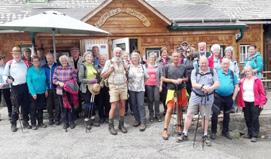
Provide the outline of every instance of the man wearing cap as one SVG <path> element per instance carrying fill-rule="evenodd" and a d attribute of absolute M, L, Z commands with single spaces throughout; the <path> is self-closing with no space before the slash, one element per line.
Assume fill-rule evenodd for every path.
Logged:
<path fill-rule="evenodd" d="M 98 46 L 93 46 L 92 48 L 92 52 L 94 65 L 96 68 L 97 66 L 98 68 L 100 55 L 99 48 Z"/>
<path fill-rule="evenodd" d="M 29 48 L 25 48 L 23 51 L 23 55 L 22 60 L 24 61 L 28 68 L 32 65 L 31 58 L 31 49 Z"/>
<path fill-rule="evenodd" d="M 15 46 L 16 47 L 13 47 L 11 52 L 12 54 L 13 59 L 7 62 L 3 74 L 3 80 L 10 84 L 11 84 L 11 92 L 13 105 L 11 121 L 11 131 L 16 133 L 17 129 L 17 122 L 19 115 L 19 106 L 21 106 L 21 110 L 23 118 L 23 126 L 26 128 L 31 129 L 31 127 L 28 122 L 29 118 L 30 98 L 28 93 L 25 92 L 29 92 L 27 86 L 26 81 L 27 67 L 26 63 L 22 60 L 21 55 L 21 50 L 19 47 Z"/>
<path fill-rule="evenodd" d="M 70 67 L 71 66 L 78 72 L 80 66 L 83 62 L 83 59 L 80 55 L 80 51 L 78 47 L 73 47 L 70 49 L 71 57 L 69 63 Z"/>
<path fill-rule="evenodd" d="M 37 51 L 37 56 L 39 57 L 40 61 L 40 66 L 44 66 L 46 63 L 46 59 L 44 53 L 44 48 L 38 48 Z"/>

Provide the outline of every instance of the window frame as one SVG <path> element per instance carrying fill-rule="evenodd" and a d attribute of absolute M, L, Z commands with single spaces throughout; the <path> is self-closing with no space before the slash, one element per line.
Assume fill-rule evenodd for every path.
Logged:
<path fill-rule="evenodd" d="M 239 63 L 244 64 L 245 62 L 245 60 L 248 56 L 248 49 L 250 45 L 246 44 L 240 44 L 239 47 Z"/>

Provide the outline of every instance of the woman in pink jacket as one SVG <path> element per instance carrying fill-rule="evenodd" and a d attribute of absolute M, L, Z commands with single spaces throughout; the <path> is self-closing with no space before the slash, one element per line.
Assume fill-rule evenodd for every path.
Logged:
<path fill-rule="evenodd" d="M 260 126 L 259 123 L 259 116 L 261 111 L 267 100 L 264 88 L 261 80 L 255 76 L 254 77 L 252 67 L 248 66 L 244 68 L 245 76 L 245 78 L 241 79 L 240 84 L 240 90 L 237 99 L 237 106 L 243 108 L 244 114 L 245 119 L 248 131 L 247 137 L 251 139 L 251 142 L 256 142 L 257 140 L 258 135 Z"/>

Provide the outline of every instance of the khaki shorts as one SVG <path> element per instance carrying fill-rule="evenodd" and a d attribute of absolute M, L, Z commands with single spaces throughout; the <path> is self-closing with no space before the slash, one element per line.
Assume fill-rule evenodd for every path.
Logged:
<path fill-rule="evenodd" d="M 114 85 L 110 84 L 109 87 L 110 103 L 116 102 L 122 100 L 127 100 L 128 98 L 127 87 L 126 83 L 125 85 Z"/>
<path fill-rule="evenodd" d="M 189 103 L 187 111 L 187 114 L 191 114 L 190 113 L 193 115 L 197 114 L 199 109 L 200 112 L 202 117 L 205 116 L 206 118 L 210 118 L 212 113 L 212 106 L 210 105 L 205 105 L 195 104 L 191 104 Z"/>

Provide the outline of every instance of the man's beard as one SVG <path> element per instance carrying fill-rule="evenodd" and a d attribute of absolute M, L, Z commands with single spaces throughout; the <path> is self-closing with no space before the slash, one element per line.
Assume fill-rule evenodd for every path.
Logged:
<path fill-rule="evenodd" d="M 122 58 L 120 57 L 116 57 L 115 55 L 114 60 L 115 62 L 119 64 L 122 63 Z"/>

